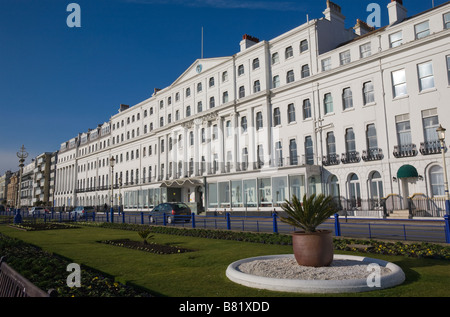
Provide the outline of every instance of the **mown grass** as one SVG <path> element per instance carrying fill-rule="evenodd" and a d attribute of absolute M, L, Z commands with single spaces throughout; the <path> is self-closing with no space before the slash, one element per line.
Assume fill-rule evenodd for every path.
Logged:
<path fill-rule="evenodd" d="M 226 267 L 234 261 L 245 258 L 263 255 L 292 253 L 292 246 L 286 245 L 266 244 L 162 234 L 155 233 L 151 242 L 174 245 L 195 250 L 187 253 L 161 255 L 99 243 L 100 240 L 125 239 L 141 240 L 136 231 L 91 227 L 83 227 L 78 229 L 37 231 L 21 231 L 0 224 L 0 232 L 40 247 L 46 251 L 62 255 L 83 266 L 88 266 L 115 277 L 117 281 L 124 283 L 131 282 L 148 290 L 156 296 L 183 297 L 271 297 L 303 296 L 299 294 L 266 291 L 249 288 L 236 284 L 228 280 L 225 274 Z M 450 261 L 433 259 L 371 254 L 370 257 L 380 258 L 400 265 L 406 274 L 406 280 L 404 284 L 391 289 L 355 294 L 340 294 L 332 296 L 374 296 L 391 297 L 428 296 L 432 297 L 449 296 L 450 274 Z M 366 254 L 347 251 L 338 251 L 337 253 L 369 256 Z M 306 296 L 323 296 L 310 294 Z"/>

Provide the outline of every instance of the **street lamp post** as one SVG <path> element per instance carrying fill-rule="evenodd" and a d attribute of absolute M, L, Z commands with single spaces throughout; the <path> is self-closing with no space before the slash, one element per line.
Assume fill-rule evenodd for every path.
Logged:
<path fill-rule="evenodd" d="M 111 174 L 110 178 L 111 182 L 111 195 L 110 199 L 111 207 L 110 211 L 111 215 L 111 221 L 113 224 L 114 220 L 114 207 L 113 186 L 114 183 L 113 180 L 114 166 L 115 160 L 113 156 L 111 156 L 110 160 Z"/>
<path fill-rule="evenodd" d="M 445 152 L 446 147 L 445 144 L 445 135 L 446 129 L 442 127 L 442 125 L 441 124 L 437 130 L 436 129 L 440 143 L 443 162 L 444 178 L 444 183 L 445 197 L 446 201 L 445 202 L 446 210 L 446 214 L 449 215 L 450 213 L 450 200 L 448 182 L 448 178 L 446 165 Z"/>
<path fill-rule="evenodd" d="M 17 152 L 17 156 L 19 159 L 19 174 L 18 189 L 17 200 L 17 204 L 16 206 L 18 215 L 18 219 L 20 219 L 21 201 L 21 184 L 22 180 L 23 168 L 25 160 L 28 156 L 28 154 L 25 149 L 24 145 L 23 144 L 19 152 Z"/>
<path fill-rule="evenodd" d="M 441 151 L 443 160 L 444 178 L 445 200 L 445 204 L 446 214 L 444 217 L 446 242 L 450 244 L 450 223 L 449 219 L 450 215 L 450 203 L 448 183 L 448 178 L 446 165 L 445 152 L 446 148 L 444 140 L 445 140 L 445 131 L 447 130 L 440 125 L 438 129 L 436 130 L 438 135 L 438 139 L 440 140 Z"/>
<path fill-rule="evenodd" d="M 120 176 L 118 180 L 119 182 L 119 197 L 118 195 L 119 203 L 119 215 L 122 211 L 123 214 L 123 208 L 121 211 L 122 201 L 122 196 L 121 192 L 122 186 L 122 179 Z"/>

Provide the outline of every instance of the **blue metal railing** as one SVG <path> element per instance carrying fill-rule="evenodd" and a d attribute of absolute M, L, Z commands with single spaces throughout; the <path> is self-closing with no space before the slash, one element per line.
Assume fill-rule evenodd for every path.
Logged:
<path fill-rule="evenodd" d="M 111 222 L 122 223 L 156 225 L 211 229 L 246 231 L 272 233 L 283 233 L 287 234 L 299 230 L 282 222 L 276 213 L 271 216 L 239 216 L 228 213 L 220 215 L 199 215 L 193 214 L 189 216 L 176 215 L 175 222 L 169 223 L 165 214 L 151 217 L 149 212 L 122 212 L 114 215 L 109 212 L 99 213 L 91 213 L 80 216 L 69 212 L 57 212 L 53 211 L 49 213 L 40 213 L 33 215 L 22 215 L 20 220 L 33 221 L 41 218 L 44 222 L 51 221 L 76 221 Z M 443 220 L 399 220 L 361 219 L 353 218 L 349 220 L 345 218 L 341 218 L 336 213 L 318 228 L 332 230 L 335 237 L 336 236 L 376 239 L 387 239 L 432 242 L 441 242 L 450 243 L 450 232 L 449 215 L 444 216 Z M 17 213 L 13 211 L 0 211 L 0 215 L 14 217 L 14 221 L 18 220 Z"/>

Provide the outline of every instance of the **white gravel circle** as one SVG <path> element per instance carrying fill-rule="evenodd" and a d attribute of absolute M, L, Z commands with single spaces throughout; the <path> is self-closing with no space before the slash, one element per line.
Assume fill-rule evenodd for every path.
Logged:
<path fill-rule="evenodd" d="M 395 286 L 403 283 L 405 276 L 401 268 L 390 262 L 364 257 L 345 255 L 335 255 L 332 264 L 328 267 L 315 268 L 298 265 L 292 253 L 285 255 L 276 255 L 244 259 L 230 264 L 226 272 L 227 277 L 234 282 L 250 287 L 271 290 L 304 293 L 328 293 L 359 292 L 377 290 Z M 373 277 L 375 273 L 379 273 L 377 286 L 367 282 L 369 278 L 371 282 L 377 281 Z"/>

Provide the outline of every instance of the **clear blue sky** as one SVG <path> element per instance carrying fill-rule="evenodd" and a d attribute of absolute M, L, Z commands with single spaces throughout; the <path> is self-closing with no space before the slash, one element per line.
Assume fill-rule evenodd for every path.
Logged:
<path fill-rule="evenodd" d="M 106 121 L 117 112 L 119 104 L 123 103 L 132 106 L 150 97 L 154 88 L 165 88 L 178 78 L 201 54 L 201 28 L 204 27 L 204 58 L 229 56 L 239 52 L 239 42 L 246 33 L 264 40 L 269 40 L 306 22 L 306 14 L 312 19 L 321 18 L 326 7 L 326 0 L 309 1 L 273 0 L 78 0 L 0 0 L 0 176 L 8 169 L 16 171 L 18 163 L 16 153 L 23 143 L 32 158 L 44 152 L 58 150 L 61 143 Z M 373 1 L 335 0 L 342 8 L 342 12 L 347 18 L 347 27 L 353 27 L 357 18 L 366 21 L 369 14 L 366 10 L 369 3 L 380 4 L 382 12 L 382 26 L 387 24 L 387 5 L 391 0 Z M 71 2 L 81 6 L 81 28 L 69 28 L 65 21 L 70 14 L 66 9 Z M 403 0 L 410 16 L 431 8 L 433 0 Z M 442 4 L 446 0 L 434 0 L 436 6 Z"/>

